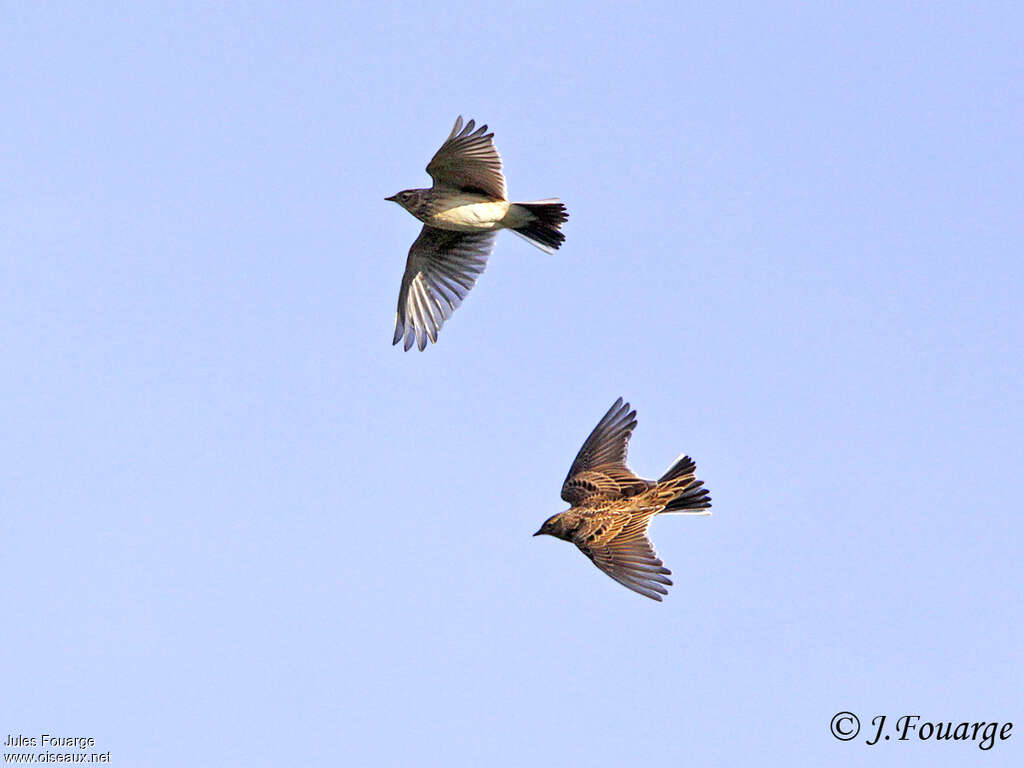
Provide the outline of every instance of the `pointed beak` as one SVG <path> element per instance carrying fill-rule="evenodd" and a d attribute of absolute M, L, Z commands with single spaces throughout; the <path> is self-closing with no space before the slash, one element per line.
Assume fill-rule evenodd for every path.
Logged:
<path fill-rule="evenodd" d="M 540 530 L 531 535 L 534 537 L 541 535 L 542 535 L 543 531 L 542 529 Z"/>
<path fill-rule="evenodd" d="M 397 199 L 397 194 L 389 197 L 383 198 L 387 201 L 390 201 L 397 202 L 396 197 Z"/>

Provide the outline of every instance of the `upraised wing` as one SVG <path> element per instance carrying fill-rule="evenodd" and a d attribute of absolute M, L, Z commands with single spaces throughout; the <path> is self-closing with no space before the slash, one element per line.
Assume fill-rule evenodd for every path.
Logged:
<path fill-rule="evenodd" d="M 588 500 L 621 498 L 635 495 L 653 486 L 651 482 L 638 477 L 627 468 L 625 463 L 629 437 L 637 424 L 635 411 L 619 397 L 585 441 L 571 467 L 562 487 L 561 497 L 576 507 Z"/>
<path fill-rule="evenodd" d="M 470 119 L 463 129 L 463 119 L 459 116 L 448 138 L 433 157 L 426 169 L 434 181 L 434 186 L 479 193 L 501 200 L 506 199 L 506 188 L 501 159 L 493 143 L 493 133 L 488 133 L 486 124 L 475 130 L 475 121 Z"/>

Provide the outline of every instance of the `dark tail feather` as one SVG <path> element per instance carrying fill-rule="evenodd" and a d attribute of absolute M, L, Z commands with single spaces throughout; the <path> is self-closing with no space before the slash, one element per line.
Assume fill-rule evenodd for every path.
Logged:
<path fill-rule="evenodd" d="M 703 487 L 703 481 L 695 480 L 684 489 L 664 508 L 663 513 L 682 512 L 697 512 L 701 510 L 710 509 L 712 505 L 708 489 Z"/>
<path fill-rule="evenodd" d="M 692 474 L 696 468 L 695 462 L 688 455 L 680 455 L 674 462 L 658 480 L 658 482 L 663 482 L 674 479 L 681 476 Z"/>
<path fill-rule="evenodd" d="M 708 509 L 712 506 L 708 489 L 703 487 L 703 481 L 694 479 L 681 490 L 666 506 L 662 512 L 677 512 L 696 511 Z M 660 483 L 673 480 L 687 476 L 692 476 L 696 468 L 695 462 L 688 456 L 682 456 L 670 467 L 658 481 Z"/>
<path fill-rule="evenodd" d="M 566 238 L 560 230 L 560 226 L 569 218 L 565 206 L 559 199 L 547 200 L 514 204 L 519 207 L 524 209 L 534 217 L 532 222 L 512 230 L 539 248 L 550 253 L 559 248 Z"/>

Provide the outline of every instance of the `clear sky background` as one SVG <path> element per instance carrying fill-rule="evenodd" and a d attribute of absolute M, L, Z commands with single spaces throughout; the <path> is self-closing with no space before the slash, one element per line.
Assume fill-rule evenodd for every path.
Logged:
<path fill-rule="evenodd" d="M 0 734 L 92 736 L 117 766 L 1024 765 L 1021 568 L 1024 410 L 1024 14 L 1018 3 L 862 3 L 839 10 L 787 4 L 460 3 L 34 4 L 3 3 L 0 229 L 2 698 Z M 492 126 L 514 199 L 562 196 L 571 211 L 565 247 L 549 257 L 506 232 L 476 288 L 424 354 L 390 346 L 398 284 L 418 223 L 384 196 L 429 182 L 423 168 L 460 114 Z M 581 442 L 619 394 L 639 411 L 629 461 L 638 474 L 657 477 L 681 451 L 692 455 L 715 500 L 713 517 L 656 519 L 650 533 L 677 584 L 660 605 L 614 584 L 568 543 L 530 535 L 563 504 L 558 489 Z M 985 754 L 965 743 L 864 743 L 872 716 L 910 714 L 934 721 L 1014 721 L 1013 737 Z M 833 739 L 828 722 L 841 709 L 860 714 L 866 732 L 848 744 Z"/>

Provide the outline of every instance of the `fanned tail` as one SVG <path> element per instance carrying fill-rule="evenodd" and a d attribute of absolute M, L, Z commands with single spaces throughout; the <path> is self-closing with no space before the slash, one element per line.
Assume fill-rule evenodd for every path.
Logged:
<path fill-rule="evenodd" d="M 683 455 L 674 462 L 658 481 L 660 483 L 675 482 L 679 487 L 678 492 L 664 508 L 661 513 L 692 514 L 708 515 L 711 504 L 711 499 L 708 489 L 704 488 L 704 483 L 694 477 L 696 466 L 694 461 L 688 456 Z"/>
<path fill-rule="evenodd" d="M 514 203 L 513 207 L 524 210 L 530 216 L 530 220 L 527 224 L 511 229 L 535 246 L 548 253 L 552 253 L 565 241 L 565 235 L 560 231 L 560 227 L 569 217 L 565 206 L 559 199 L 551 199 L 538 201 Z"/>

